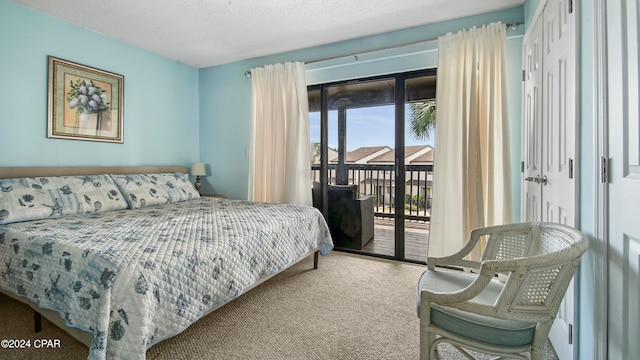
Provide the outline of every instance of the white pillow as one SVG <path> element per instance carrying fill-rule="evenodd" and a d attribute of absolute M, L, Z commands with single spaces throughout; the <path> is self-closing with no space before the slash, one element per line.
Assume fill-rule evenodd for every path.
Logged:
<path fill-rule="evenodd" d="M 5 223 L 51 218 L 88 213 L 96 213 L 105 211 L 127 209 L 127 204 L 124 197 L 110 175 L 105 175 L 46 177 L 22 178 L 0 179 L 0 224 Z"/>
<path fill-rule="evenodd" d="M 118 175 L 111 175 L 117 184 L 129 205 L 129 208 L 133 209 L 153 205 L 177 202 L 198 198 L 200 197 L 199 193 L 190 182 L 186 174 L 178 172 L 176 173 L 136 174 Z"/>

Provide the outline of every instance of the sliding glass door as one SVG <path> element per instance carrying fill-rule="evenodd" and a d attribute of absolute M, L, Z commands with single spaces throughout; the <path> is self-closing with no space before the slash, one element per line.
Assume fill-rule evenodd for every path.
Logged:
<path fill-rule="evenodd" d="M 314 205 L 323 211 L 329 224 L 337 249 L 397 259 L 426 262 L 430 200 L 430 183 L 433 159 L 433 136 L 412 135 L 411 130 L 416 128 L 416 105 L 435 98 L 435 71 L 431 70 L 314 86 L 309 88 L 310 121 L 312 152 L 312 171 L 314 182 Z"/>

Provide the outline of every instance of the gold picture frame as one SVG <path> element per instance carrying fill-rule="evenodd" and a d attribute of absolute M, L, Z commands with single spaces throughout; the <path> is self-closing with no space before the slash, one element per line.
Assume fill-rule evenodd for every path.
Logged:
<path fill-rule="evenodd" d="M 123 143 L 123 114 L 124 76 L 54 57 L 48 55 L 48 138 L 54 138 Z"/>

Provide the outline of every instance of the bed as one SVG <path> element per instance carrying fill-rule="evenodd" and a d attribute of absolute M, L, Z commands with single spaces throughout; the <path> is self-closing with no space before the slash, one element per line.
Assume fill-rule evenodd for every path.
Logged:
<path fill-rule="evenodd" d="M 310 255 L 314 255 L 314 268 L 319 254 L 326 255 L 333 249 L 333 245 L 327 224 L 319 211 L 312 207 L 283 204 L 267 204 L 200 196 L 189 181 L 184 167 L 89 167 L 85 168 L 0 168 L 0 292 L 25 303 L 89 347 L 89 359 L 123 358 L 144 360 L 146 350 L 156 343 L 179 333 L 203 316 L 231 301 L 255 286 Z"/>

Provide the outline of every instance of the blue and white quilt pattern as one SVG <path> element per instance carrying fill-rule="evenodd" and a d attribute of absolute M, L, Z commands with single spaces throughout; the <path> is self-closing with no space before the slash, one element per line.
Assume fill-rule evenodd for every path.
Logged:
<path fill-rule="evenodd" d="M 315 208 L 292 205 L 254 203 L 225 199 L 202 198 L 178 203 L 126 210 L 0 225 L 0 288 L 27 298 L 42 307 L 58 311 L 68 325 L 92 332 L 93 339 L 88 358 L 143 359 L 149 346 L 182 331 L 210 309 L 231 301 L 260 278 L 278 272 L 313 248 L 321 245 L 321 254 L 326 255 L 333 247 L 328 228 L 321 214 Z"/>

